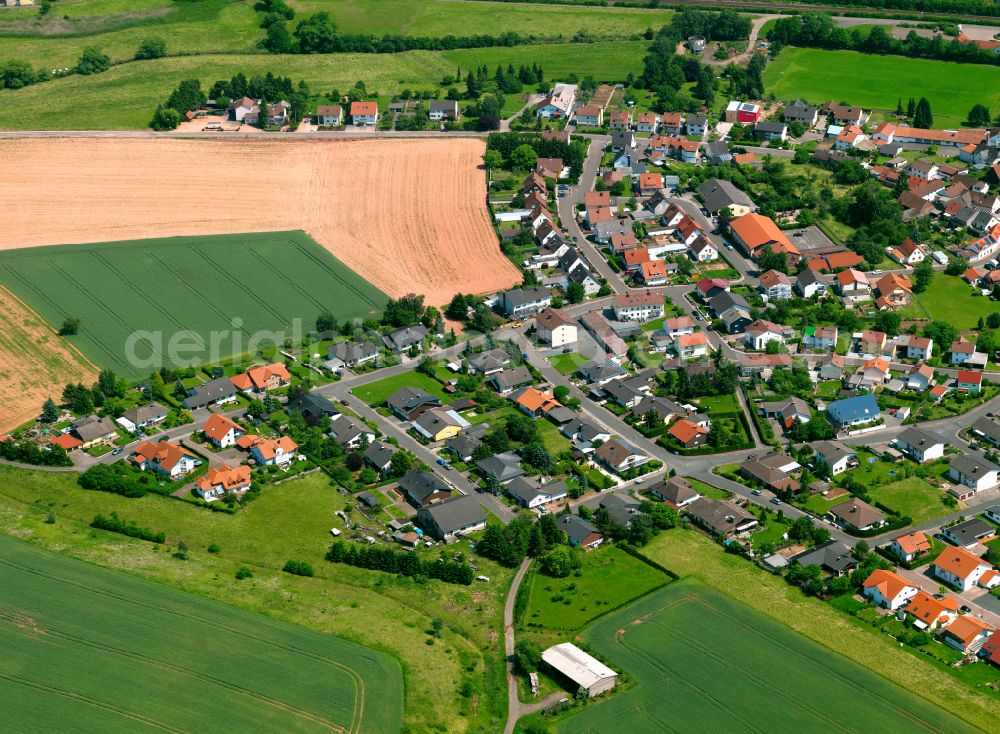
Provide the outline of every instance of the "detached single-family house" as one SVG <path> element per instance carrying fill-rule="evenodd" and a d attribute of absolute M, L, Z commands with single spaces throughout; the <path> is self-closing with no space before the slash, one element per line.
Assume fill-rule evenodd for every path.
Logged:
<path fill-rule="evenodd" d="M 857 463 L 855 450 L 837 441 L 821 441 L 813 444 L 816 459 L 819 463 L 827 468 L 829 474 L 834 476 L 843 473 Z"/>
<path fill-rule="evenodd" d="M 236 441 L 245 434 L 245 430 L 229 418 L 220 414 L 212 414 L 202 427 L 202 431 L 207 441 L 218 448 L 226 448 L 236 445 Z"/>
<path fill-rule="evenodd" d="M 919 428 L 909 426 L 895 439 L 896 447 L 905 454 L 918 463 L 924 463 L 941 458 L 944 454 L 945 442 Z"/>
<path fill-rule="evenodd" d="M 430 120 L 437 121 L 454 121 L 459 119 L 460 115 L 458 103 L 456 100 L 430 100 L 428 103 L 428 116 Z"/>
<path fill-rule="evenodd" d="M 995 631 L 995 628 L 971 615 L 962 615 L 944 629 L 941 638 L 945 644 L 967 655 L 977 654 Z"/>
<path fill-rule="evenodd" d="M 476 465 L 484 476 L 494 476 L 500 483 L 505 485 L 518 476 L 523 476 L 525 472 L 521 465 L 520 457 L 511 452 L 505 452 L 476 461 Z"/>
<path fill-rule="evenodd" d="M 387 404 L 390 410 L 402 421 L 413 420 L 427 410 L 441 405 L 440 398 L 432 395 L 421 388 L 417 387 L 403 386 L 387 398 Z"/>
<path fill-rule="evenodd" d="M 390 445 L 377 442 L 373 442 L 366 448 L 363 458 L 365 465 L 371 467 L 381 474 L 386 474 L 392 470 L 392 459 L 395 453 L 395 449 Z"/>
<path fill-rule="evenodd" d="M 777 122 L 760 121 L 754 124 L 754 134 L 757 138 L 771 141 L 775 140 L 782 141 L 786 141 L 788 130 L 787 125 Z"/>
<path fill-rule="evenodd" d="M 142 471 L 150 470 L 168 477 L 173 480 L 179 479 L 193 470 L 202 463 L 193 453 L 171 442 L 165 440 L 157 443 L 151 442 L 144 442 L 135 447 L 131 456 L 132 463 Z"/>
<path fill-rule="evenodd" d="M 343 123 L 343 108 L 339 105 L 318 105 L 315 116 L 315 121 L 318 126 L 323 127 L 340 127 Z"/>
<path fill-rule="evenodd" d="M 383 342 L 388 349 L 399 354 L 407 351 L 414 347 L 418 350 L 422 350 L 424 341 L 428 336 L 428 330 L 421 324 L 415 324 L 410 326 L 399 328 L 383 336 Z"/>
<path fill-rule="evenodd" d="M 703 497 L 701 497 L 685 505 L 684 511 L 691 521 L 718 539 L 724 542 L 736 537 L 747 537 L 759 523 L 758 518 L 743 508 L 730 501 L 721 501 Z"/>
<path fill-rule="evenodd" d="M 802 567 L 814 565 L 838 577 L 850 571 L 857 566 L 857 561 L 846 544 L 835 540 L 831 540 L 792 559 Z"/>
<path fill-rule="evenodd" d="M 423 412 L 412 424 L 413 429 L 422 436 L 433 442 L 446 440 L 455 436 L 463 429 L 472 425 L 454 410 L 443 407 L 436 407 Z"/>
<path fill-rule="evenodd" d="M 921 531 L 913 531 L 893 539 L 889 545 L 888 548 L 891 553 L 905 563 L 910 563 L 920 556 L 930 551 L 932 546 L 925 533 Z"/>
<path fill-rule="evenodd" d="M 753 322 L 746 327 L 744 340 L 748 347 L 758 350 L 763 350 L 769 342 L 775 342 L 783 345 L 785 340 L 784 335 L 785 331 L 784 327 L 769 321 L 762 319 Z"/>
<path fill-rule="evenodd" d="M 517 288 L 504 292 L 501 296 L 501 305 L 504 312 L 510 318 L 525 318 L 540 312 L 552 304 L 552 294 L 550 290 L 544 288 L 526 289 Z"/>
<path fill-rule="evenodd" d="M 448 499 L 452 496 L 453 491 L 450 485 L 443 479 L 433 472 L 413 469 L 399 479 L 398 486 L 408 501 L 413 507 L 418 508 Z"/>
<path fill-rule="evenodd" d="M 982 491 L 996 486 L 998 482 L 998 474 L 1000 467 L 984 459 L 974 455 L 960 454 L 951 457 L 948 475 L 951 480 L 969 488 L 976 492 Z"/>
<path fill-rule="evenodd" d="M 880 527 L 886 523 L 885 514 L 858 498 L 852 498 L 830 508 L 827 513 L 827 517 L 841 527 L 853 528 L 862 532 Z"/>
<path fill-rule="evenodd" d="M 949 349 L 950 355 L 950 362 L 954 365 L 959 365 L 963 364 L 971 359 L 975 353 L 975 345 L 961 336 L 958 340 L 953 341 Z"/>
<path fill-rule="evenodd" d="M 422 507 L 417 512 L 417 522 L 428 534 L 442 541 L 449 542 L 457 538 L 485 529 L 486 523 L 485 511 L 477 498 L 469 495 L 463 495 Z"/>
<path fill-rule="evenodd" d="M 502 372 L 491 375 L 486 382 L 497 392 L 502 395 L 507 395 L 519 388 L 528 385 L 533 382 L 534 378 L 528 368 L 524 366 L 519 366 L 512 369 L 506 369 Z"/>
<path fill-rule="evenodd" d="M 169 413 L 169 409 L 154 402 L 149 404 L 137 406 L 126 411 L 116 422 L 130 433 L 135 433 L 142 429 L 161 423 L 166 419 Z"/>
<path fill-rule="evenodd" d="M 648 462 L 650 458 L 619 439 L 613 438 L 601 445 L 594 453 L 596 460 L 615 473 L 622 473 Z"/>
<path fill-rule="evenodd" d="M 939 599 L 924 591 L 918 591 L 906 606 L 906 613 L 914 617 L 914 624 L 918 629 L 930 631 L 945 627 L 955 621 L 958 617 L 959 603 L 956 597 L 949 595 Z"/>
<path fill-rule="evenodd" d="M 956 377 L 956 389 L 961 392 L 973 393 L 977 393 L 981 391 L 983 376 L 982 372 L 965 370 L 959 370 Z"/>
<path fill-rule="evenodd" d="M 810 268 L 806 268 L 796 276 L 795 289 L 802 297 L 808 299 L 814 296 L 821 296 L 825 295 L 828 289 L 828 285 L 820 276 L 817 272 Z"/>
<path fill-rule="evenodd" d="M 517 477 L 505 486 L 505 490 L 516 502 L 529 509 L 543 507 L 567 498 L 568 494 L 568 489 L 565 483 L 561 480 L 543 484 L 537 480 L 523 477 Z"/>
<path fill-rule="evenodd" d="M 816 124 L 818 117 L 818 109 L 810 106 L 801 100 L 795 100 L 784 107 L 783 114 L 783 118 L 786 123 L 798 122 L 804 124 L 808 127 L 812 127 Z"/>
<path fill-rule="evenodd" d="M 755 210 L 756 206 L 750 197 L 730 181 L 722 179 L 707 179 L 699 188 L 698 193 L 708 213 L 715 215 L 723 209 L 729 209 L 733 218 L 741 217 Z"/>
<path fill-rule="evenodd" d="M 285 364 L 281 362 L 251 367 L 244 373 L 236 375 L 232 378 L 233 384 L 240 390 L 247 393 L 260 394 L 290 385 L 291 376 Z"/>
<path fill-rule="evenodd" d="M 678 476 L 666 478 L 662 483 L 650 488 L 650 495 L 677 508 L 683 508 L 701 497 L 700 493 L 695 490 L 685 478 Z"/>
<path fill-rule="evenodd" d="M 802 346 L 809 349 L 824 351 L 831 351 L 835 349 L 837 345 L 838 335 L 838 327 L 830 325 L 823 326 L 806 326 L 803 333 Z"/>
<path fill-rule="evenodd" d="M 118 437 L 116 423 L 111 418 L 92 415 L 74 422 L 69 430 L 82 442 L 80 447 L 84 449 L 103 444 L 109 443 Z"/>
<path fill-rule="evenodd" d="M 681 419 L 674 422 L 668 430 L 668 434 L 678 441 L 683 448 L 688 449 L 698 448 L 706 444 L 710 433 L 709 429 L 703 427 L 687 419 Z"/>
<path fill-rule="evenodd" d="M 251 456 L 259 466 L 285 466 L 295 458 L 298 446 L 290 436 L 282 436 L 277 439 L 271 439 L 258 442 L 250 449 Z"/>
<path fill-rule="evenodd" d="M 350 113 L 352 124 L 357 127 L 376 126 L 379 118 L 378 105 L 376 101 L 356 101 L 351 103 Z"/>
<path fill-rule="evenodd" d="M 769 300 L 789 300 L 792 296 L 792 282 L 788 275 L 776 270 L 767 270 L 759 276 L 760 288 L 761 292 Z"/>
<path fill-rule="evenodd" d="M 472 354 L 467 359 L 471 372 L 487 376 L 503 371 L 505 366 L 509 364 L 511 360 L 510 356 L 506 350 L 496 348 Z"/>
<path fill-rule="evenodd" d="M 872 423 L 881 419 L 880 410 L 875 396 L 869 393 L 832 402 L 827 407 L 827 416 L 836 427 L 841 430 L 849 429 L 853 427 Z"/>
<path fill-rule="evenodd" d="M 232 467 L 227 464 L 223 464 L 217 467 L 210 468 L 204 477 L 199 480 L 194 490 L 195 494 L 201 497 L 207 502 L 215 501 L 229 493 L 239 495 L 251 488 L 251 470 L 249 466 L 241 465 Z"/>
<path fill-rule="evenodd" d="M 994 420 L 984 417 L 977 420 L 971 427 L 971 431 L 975 436 L 984 440 L 995 446 L 1000 446 L 1000 426 Z M 1000 515 L 998 515 L 997 522 L 1000 522 Z"/>
<path fill-rule="evenodd" d="M 980 544 L 992 539 L 996 534 L 996 530 L 993 525 L 979 518 L 971 518 L 942 529 L 942 533 L 947 540 L 957 546 L 969 550 L 975 549 Z"/>
<path fill-rule="evenodd" d="M 379 349 L 374 343 L 365 340 L 360 342 L 339 342 L 328 348 L 329 361 L 336 363 L 338 361 L 347 367 L 356 367 L 371 362 L 379 356 Z"/>
<path fill-rule="evenodd" d="M 918 587 L 906 580 L 894 571 L 882 569 L 875 569 L 863 583 L 863 595 L 881 608 L 895 611 L 907 604 L 919 591 Z"/>
<path fill-rule="evenodd" d="M 986 572 L 994 569 L 991 565 L 979 557 L 971 553 L 963 548 L 948 546 L 939 555 L 932 565 L 930 570 L 933 575 L 963 592 L 975 588 L 979 581 Z"/>
<path fill-rule="evenodd" d="M 536 334 L 541 341 L 555 348 L 575 343 L 578 337 L 578 327 L 576 322 L 557 309 L 547 308 L 535 317 Z"/>
<path fill-rule="evenodd" d="M 603 543 L 604 536 L 596 527 L 587 520 L 575 514 L 559 516 L 558 526 L 566 534 L 571 546 L 583 548 L 588 551 L 598 547 Z"/>

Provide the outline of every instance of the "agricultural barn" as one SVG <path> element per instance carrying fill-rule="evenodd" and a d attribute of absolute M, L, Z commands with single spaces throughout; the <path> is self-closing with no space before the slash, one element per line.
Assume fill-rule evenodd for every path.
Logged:
<path fill-rule="evenodd" d="M 613 688 L 618 674 L 592 656 L 570 643 L 561 643 L 546 649 L 542 656 L 543 661 L 556 671 L 587 691 L 588 696 L 592 698 Z"/>

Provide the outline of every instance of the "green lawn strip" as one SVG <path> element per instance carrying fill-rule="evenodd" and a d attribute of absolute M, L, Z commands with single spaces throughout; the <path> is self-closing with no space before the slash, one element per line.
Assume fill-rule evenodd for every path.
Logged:
<path fill-rule="evenodd" d="M 719 546 L 697 532 L 674 530 L 660 535 L 642 552 L 684 577 L 694 577 L 818 643 L 827 650 L 818 649 L 813 658 L 824 668 L 835 670 L 845 662 L 836 652 L 883 676 L 868 678 L 868 672 L 854 668 L 855 673 L 838 676 L 838 680 L 866 680 L 853 694 L 858 699 L 881 691 L 889 700 L 909 702 L 902 708 L 921 711 L 920 719 L 937 721 L 942 731 L 974 730 L 953 720 L 949 722 L 931 706 L 890 684 L 888 680 L 949 711 L 975 727 L 996 717 L 1000 711 L 1000 703 L 991 692 L 975 689 L 956 679 L 949 668 L 929 661 L 918 653 L 909 651 L 887 636 L 812 597 L 807 597 L 780 578 L 770 575 L 740 557 L 722 552 Z M 834 694 L 816 708 L 840 713 L 843 702 Z M 600 623 L 631 629 L 626 621 L 612 617 Z M 736 666 L 740 669 L 770 670 L 766 664 Z M 796 696 L 806 694 L 812 686 L 795 684 Z M 910 730 L 904 721 L 891 727 L 892 732 Z M 684 588 L 682 584 L 670 588 L 680 595 Z M 656 695 L 662 695 L 670 686 L 660 686 Z M 768 699 L 771 710 L 779 709 Z M 639 607 L 633 607 L 622 613 L 631 613 Z M 817 690 L 825 691 L 827 686 L 819 686 Z M 716 645 L 712 649 L 726 649 Z"/>
<path fill-rule="evenodd" d="M 569 375 L 573 373 L 582 365 L 590 360 L 575 352 L 556 355 L 548 358 L 548 360 L 557 371 L 564 375 Z"/>
<path fill-rule="evenodd" d="M 0 639 L 6 663 L 23 669 L 0 681 L 0 700 L 5 702 L 7 726 L 16 729 L 49 721 L 56 730 L 64 727 L 111 730 L 136 727 L 139 719 L 191 730 L 212 730 L 221 726 L 248 731 L 258 729 L 263 721 L 284 732 L 313 732 L 325 725 L 387 733 L 399 731 L 403 718 L 403 680 L 399 663 L 388 655 L 350 642 L 131 576 L 61 556 L 0 535 L 0 580 L 9 603 L 5 612 L 28 620 L 35 633 L 16 623 L 0 627 Z M 369 690 L 378 690 L 378 706 L 365 698 Z M 41 694 L 41 686 L 50 686 L 63 695 Z"/>
<path fill-rule="evenodd" d="M 339 319 L 369 317 L 380 310 L 388 298 L 339 261 L 302 231 L 195 237 L 183 237 L 20 249 L 0 254 L 0 280 L 57 329 L 68 314 L 81 320 L 80 332 L 69 340 L 97 365 L 114 369 L 121 375 L 139 378 L 160 367 L 158 350 L 166 359 L 216 361 L 242 355 L 248 348 L 249 336 L 265 330 L 292 337 L 294 321 L 300 320 L 303 337 L 321 311 L 330 310 Z M 177 335 L 192 332 L 179 349 L 170 349 Z M 138 284 L 156 281 L 155 292 Z M 323 293 L 338 292 L 336 300 L 325 299 Z M 213 335 L 225 333 L 225 339 L 213 340 Z M 234 326 L 233 314 L 240 315 Z"/>
<path fill-rule="evenodd" d="M 597 617 L 670 581 L 669 577 L 646 563 L 633 557 L 616 547 L 608 545 L 582 555 L 582 569 L 566 578 L 558 579 L 537 572 L 532 575 L 528 604 L 523 620 L 524 626 L 530 630 L 546 631 L 555 630 L 578 630 Z"/>
<path fill-rule="evenodd" d="M 473 588 L 432 581 L 427 583 L 348 566 L 328 564 L 323 557 L 332 539 L 328 529 L 344 525 L 333 513 L 353 500 L 338 494 L 321 472 L 263 489 L 262 496 L 231 516 L 153 494 L 137 499 L 79 489 L 75 474 L 26 471 L 0 465 L 0 532 L 31 537 L 37 544 L 105 566 L 126 567 L 135 574 L 387 651 L 403 663 L 406 677 L 406 720 L 417 730 L 455 731 L 471 724 L 493 731 L 505 718 L 503 670 L 494 636 L 501 632 L 501 610 L 512 572 L 484 559 L 477 559 L 480 571 L 492 580 Z M 159 547 L 86 527 L 97 513 L 108 515 L 113 511 L 125 519 L 166 534 L 168 546 Z M 279 572 L 289 558 L 312 563 L 317 579 L 302 579 Z M 445 626 L 442 640 L 427 646 L 424 633 L 434 618 L 441 618 Z M 464 681 L 483 693 L 477 706 L 456 693 Z M 190 561 L 178 561 L 170 555 L 180 539 L 190 547 Z M 238 583 L 232 576 L 241 565 L 253 569 L 255 581 Z M 418 674 L 413 661 L 436 671 L 433 677 Z M 421 549 L 422 558 L 437 558 L 440 549 Z M 204 551 L 213 542 L 222 548 L 216 555 Z M 56 524 L 45 523 L 50 507 L 57 517 Z M 464 542 L 448 549 L 470 553 Z M 351 519 L 364 523 L 357 511 Z"/>
<path fill-rule="evenodd" d="M 416 370 L 412 370 L 400 374 L 353 388 L 352 391 L 355 396 L 372 406 L 376 406 L 384 404 L 389 396 L 402 387 L 412 387 L 421 388 L 433 395 L 444 398 L 446 394 L 441 383 L 436 379 Z"/>
<path fill-rule="evenodd" d="M 724 490 L 718 488 L 692 477 L 684 477 L 693 488 L 703 496 L 708 498 L 720 500 L 729 498 L 730 494 Z"/>
<path fill-rule="evenodd" d="M 873 725 L 884 731 L 976 731 L 954 717 L 849 660 L 842 657 L 733 598 L 692 579 L 679 582 L 601 620 L 584 634 L 586 645 L 615 669 L 624 671 L 638 684 L 628 691 L 558 722 L 556 732 L 638 731 L 647 732 L 669 730 L 730 731 L 740 730 L 777 731 L 865 730 Z M 719 547 L 711 550 L 721 556 Z"/>
<path fill-rule="evenodd" d="M 804 48 L 785 48 L 764 71 L 765 87 L 780 99 L 803 98 L 816 104 L 829 99 L 844 100 L 869 110 L 890 111 L 895 109 L 899 98 L 915 95 L 928 98 L 934 113 L 934 126 L 940 128 L 958 128 L 973 104 L 981 103 L 992 109 L 1000 105 L 1000 68 L 943 61 L 866 54 L 850 51 L 832 51 Z"/>

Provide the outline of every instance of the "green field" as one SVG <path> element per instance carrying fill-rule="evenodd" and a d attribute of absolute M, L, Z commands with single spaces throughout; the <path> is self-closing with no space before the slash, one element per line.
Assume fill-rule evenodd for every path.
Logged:
<path fill-rule="evenodd" d="M 670 582 L 670 578 L 660 571 L 611 545 L 599 548 L 584 555 L 579 575 L 574 574 L 562 579 L 553 578 L 536 571 L 531 578 L 528 603 L 522 624 L 529 628 L 541 628 L 547 630 L 578 630 L 594 619 L 623 604 Z"/>
<path fill-rule="evenodd" d="M 211 512 L 192 504 L 153 494 L 137 499 L 79 489 L 74 472 L 26 471 L 0 464 L 0 533 L 31 538 L 37 545 L 114 569 L 127 568 L 132 574 L 386 652 L 402 662 L 405 679 L 405 720 L 417 732 L 474 730 L 495 731 L 506 715 L 502 661 L 502 606 L 513 572 L 485 559 L 477 559 L 480 569 L 492 582 L 471 587 L 411 579 L 327 562 L 322 558 L 331 541 L 329 528 L 342 525 L 333 511 L 352 507 L 352 497 L 339 494 L 325 474 L 318 472 L 263 489 L 261 496 L 235 515 Z M 96 514 L 112 513 L 165 534 L 167 543 L 163 547 L 86 527 Z M 288 558 L 312 563 L 317 578 L 305 579 L 280 572 Z M 436 617 L 444 622 L 441 638 L 427 645 L 427 631 Z M 190 547 L 190 558 L 183 562 L 172 555 L 181 539 Z M 254 571 L 254 579 L 234 581 L 234 572 L 245 565 Z M 457 694 L 465 683 L 476 693 L 471 699 Z M 470 553 L 466 543 L 456 543 L 448 551 Z M 55 512 L 56 523 L 45 522 L 49 511 Z M 215 554 L 205 550 L 214 543 L 222 549 Z M 184 731 L 209 731 L 207 727 L 186 727 Z M 427 549 L 425 556 L 434 558 L 439 551 Z M 364 522 L 356 512 L 351 519 Z"/>
<path fill-rule="evenodd" d="M 903 311 L 904 317 L 928 318 L 946 321 L 960 330 L 976 329 L 980 316 L 984 318 L 995 312 L 1000 311 L 1000 306 L 990 298 L 977 295 L 970 285 L 957 276 L 947 276 L 938 272 L 925 292 L 915 295 L 915 302 Z"/>
<path fill-rule="evenodd" d="M 850 661 L 835 654 L 735 600 L 697 582 L 685 581 L 670 587 L 600 621 L 583 635 L 589 647 L 614 669 L 626 671 L 638 687 L 562 721 L 555 731 L 582 734 L 623 730 L 639 734 L 667 731 L 796 731 L 969 732 L 975 730 L 945 712 Z"/>
<path fill-rule="evenodd" d="M 869 492 L 872 499 L 896 511 L 901 515 L 911 517 L 914 524 L 919 524 L 942 516 L 952 511 L 942 503 L 942 497 L 946 495 L 942 490 L 931 485 L 927 480 L 915 476 L 873 488 Z"/>
<path fill-rule="evenodd" d="M 804 48 L 785 48 L 763 73 L 766 90 L 783 100 L 802 98 L 813 103 L 821 103 L 833 99 L 880 111 L 895 111 L 898 99 L 926 97 L 931 104 L 935 128 L 953 128 L 960 125 L 973 105 L 981 103 L 993 110 L 1000 105 L 1000 67 L 890 56 L 869 55 L 851 51 L 832 51 Z"/>
<path fill-rule="evenodd" d="M 97 732 L 209 731 L 213 730 L 295 732 L 398 732 L 403 720 L 403 681 L 399 664 L 387 655 L 338 638 L 271 619 L 135 577 L 73 560 L 0 535 L 0 648 L 0 704 L 6 712 L 4 729 Z"/>
<path fill-rule="evenodd" d="M 640 73 L 648 41 L 626 41 L 583 44 L 555 44 L 462 50 L 442 52 L 414 51 L 392 54 L 276 55 L 227 53 L 165 58 L 114 66 L 105 73 L 82 77 L 74 75 L 39 84 L 0 93 L 0 129 L 134 129 L 147 127 L 157 102 L 165 100 L 181 80 L 199 78 L 206 89 L 215 79 L 227 79 L 240 72 L 250 77 L 280 70 L 281 75 L 305 80 L 313 91 L 325 94 L 335 87 L 342 91 L 350 88 L 359 80 L 364 81 L 368 90 L 388 97 L 406 88 L 434 88 L 444 76 L 485 63 L 492 70 L 498 63 L 519 65 L 537 63 L 543 67 L 547 81 L 574 73 L 609 80 L 623 80 L 630 71 Z"/>
<path fill-rule="evenodd" d="M 162 364 L 180 365 L 187 360 L 211 362 L 247 352 L 251 338 L 263 331 L 284 331 L 291 337 L 293 321 L 301 318 L 302 337 L 311 329 L 318 314 L 328 309 L 340 319 L 372 316 L 385 304 L 386 296 L 354 273 L 301 231 L 217 236 L 188 237 L 20 249 L 0 253 L 0 280 L 57 329 L 65 317 L 79 317 L 82 329 L 71 340 L 93 363 L 132 377 L 145 376 Z M 185 334 L 183 353 L 170 349 L 171 340 Z M 211 347 L 211 335 L 227 331 L 217 350 Z M 147 331 L 153 335 L 131 343 L 130 335 Z"/>

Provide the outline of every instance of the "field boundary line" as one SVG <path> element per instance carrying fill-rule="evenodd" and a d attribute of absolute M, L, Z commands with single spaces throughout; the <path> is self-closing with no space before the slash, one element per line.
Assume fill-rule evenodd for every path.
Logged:
<path fill-rule="evenodd" d="M 143 655 L 58 630 L 46 626 L 45 635 L 58 638 L 76 645 L 82 645 L 123 657 L 222 688 L 256 700 L 287 712 L 301 717 L 338 732 L 346 731 L 344 727 L 318 715 L 218 678 L 195 670 Z M 13 623 L 16 619 L 15 615 L 0 610 L 0 619 Z"/>
<path fill-rule="evenodd" d="M 249 638 L 268 646 L 276 648 L 321 662 L 346 673 L 355 685 L 355 712 L 360 707 L 361 715 L 352 716 L 352 720 L 363 716 L 364 704 L 364 680 L 359 672 L 345 664 L 303 648 L 298 648 L 288 644 L 263 638 L 248 631 L 237 629 L 216 621 L 134 598 L 123 594 L 70 580 L 39 569 L 28 567 L 7 558 L 0 557 L 0 564 L 103 596 L 119 600 L 137 607 L 156 610 L 177 617 L 194 621 L 240 636 Z M 351 643 L 365 651 L 369 649 L 358 643 Z M 361 654 L 362 659 L 369 656 Z M 351 642 L 340 638 L 336 638 L 346 642 Z"/>
<path fill-rule="evenodd" d="M 90 254 L 112 273 L 118 276 L 119 280 L 141 300 L 160 313 L 179 330 L 183 330 L 182 324 L 173 314 L 168 312 L 160 303 L 150 298 L 148 294 L 143 292 L 112 263 L 106 258 L 100 250 L 94 249 Z M 160 261 L 153 258 L 162 267 L 164 267 Z M 189 290 L 191 289 L 185 283 L 185 287 Z M 169 269 L 164 269 L 169 273 Z M 152 254 L 148 252 L 146 254 Z"/>
<path fill-rule="evenodd" d="M 37 316 L 43 328 L 48 330 L 51 336 L 55 336 L 62 341 L 69 351 L 73 352 L 76 356 L 80 360 L 91 367 L 96 372 L 98 368 L 78 347 L 69 340 L 59 335 L 58 331 L 40 314 L 33 308 L 19 297 L 4 284 L 0 282 L 0 291 L 5 296 L 19 304 L 27 311 Z"/>
<path fill-rule="evenodd" d="M 307 301 L 311 303 L 318 309 L 322 310 L 326 307 L 313 296 L 291 280 L 282 270 L 272 267 L 271 274 L 279 283 L 283 282 L 288 289 L 297 292 Z M 269 261 L 257 250 L 255 245 L 249 244 L 247 248 L 249 254 L 263 265 L 270 266 Z M 347 285 L 338 278 L 337 280 L 345 287 Z"/>
<path fill-rule="evenodd" d="M 168 724 L 139 713 L 135 712 L 70 691 L 44 684 L 24 678 L 0 672 L 0 679 L 33 688 L 45 692 L 82 702 L 97 708 L 114 713 L 174 734 L 188 734 L 184 730 L 175 728 Z"/>

